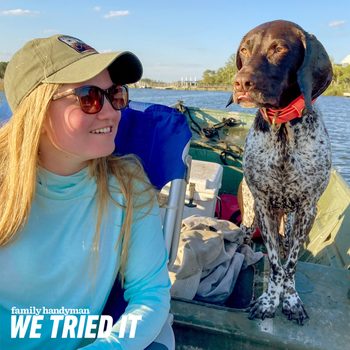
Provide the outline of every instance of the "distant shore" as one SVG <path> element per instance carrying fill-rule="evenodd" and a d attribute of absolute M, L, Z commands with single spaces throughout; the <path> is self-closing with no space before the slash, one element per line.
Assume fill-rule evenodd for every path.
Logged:
<path fill-rule="evenodd" d="M 162 85 L 158 86 L 157 85 L 151 86 L 141 87 L 134 84 L 134 85 L 129 86 L 133 88 L 143 89 L 147 89 L 168 90 L 189 90 L 210 91 L 231 91 L 233 87 L 227 86 L 182 86 L 170 85 L 166 86 Z"/>

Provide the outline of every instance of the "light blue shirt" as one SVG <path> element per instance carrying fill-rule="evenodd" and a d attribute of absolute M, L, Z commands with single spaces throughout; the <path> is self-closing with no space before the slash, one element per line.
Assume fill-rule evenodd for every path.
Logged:
<path fill-rule="evenodd" d="M 89 345 L 94 339 L 77 338 L 78 328 L 66 338 L 62 338 L 62 320 L 57 331 L 57 338 L 52 338 L 53 323 L 50 312 L 54 309 L 71 310 L 78 320 L 83 320 L 78 313 L 88 311 L 90 315 L 101 315 L 116 276 L 120 255 L 120 249 L 115 249 L 119 235 L 124 213 L 122 209 L 110 203 L 104 217 L 98 252 L 93 248 L 96 220 L 96 184 L 94 179 L 90 177 L 87 168 L 71 176 L 59 176 L 42 169 L 39 170 L 36 193 L 28 221 L 12 242 L 0 248 L 0 349 L 13 350 L 45 349 L 65 350 L 81 348 L 88 349 L 143 349 L 156 337 L 165 321 L 169 310 L 170 296 L 169 292 L 170 286 L 167 269 L 167 256 L 163 239 L 159 210 L 156 205 L 146 216 L 143 209 L 136 212 L 132 228 L 131 239 L 125 276 L 125 296 L 128 306 L 124 315 L 139 315 L 143 319 L 137 322 L 135 338 L 128 338 L 128 326 L 124 338 L 120 338 L 121 319 L 114 325 L 111 335 L 107 338 L 99 338 Z M 18 321 L 17 310 L 28 311 L 41 310 L 39 315 L 45 316 L 36 332 L 41 337 L 29 339 L 28 332 L 24 339 L 19 338 L 19 332 L 16 338 L 11 339 L 11 314 Z M 124 202 L 114 177 L 109 180 L 112 196 L 119 204 Z"/>

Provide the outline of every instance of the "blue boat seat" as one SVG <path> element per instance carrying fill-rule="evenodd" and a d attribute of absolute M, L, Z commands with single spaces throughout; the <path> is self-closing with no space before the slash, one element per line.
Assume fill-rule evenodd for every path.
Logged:
<path fill-rule="evenodd" d="M 170 181 L 169 197 L 163 223 L 163 232 L 169 256 L 169 266 L 175 261 L 177 253 L 179 236 L 181 226 L 186 187 L 190 164 L 190 158 L 188 154 L 190 142 L 192 135 L 185 116 L 175 109 L 162 105 L 131 101 L 128 108 L 123 111 L 116 138 L 116 155 L 134 154 L 139 157 L 148 176 L 155 188 L 159 190 Z"/>

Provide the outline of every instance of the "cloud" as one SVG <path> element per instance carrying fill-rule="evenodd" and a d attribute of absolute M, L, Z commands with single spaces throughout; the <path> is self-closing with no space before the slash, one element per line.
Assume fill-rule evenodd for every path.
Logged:
<path fill-rule="evenodd" d="M 118 11 L 109 11 L 105 16 L 104 14 L 104 18 L 108 19 L 116 17 L 127 16 L 129 15 L 129 11 L 128 10 L 124 10 L 120 11 L 120 10 Z"/>
<path fill-rule="evenodd" d="M 35 11 L 22 9 L 14 9 L 10 10 L 4 10 L 0 12 L 0 15 L 3 16 L 31 16 L 39 14 L 39 11 Z"/>
<path fill-rule="evenodd" d="M 346 22 L 345 20 L 337 20 L 333 21 L 329 23 L 329 27 L 339 27 L 343 26 Z"/>
<path fill-rule="evenodd" d="M 94 11 L 99 12 L 101 11 L 101 7 L 99 6 L 95 6 L 93 9 Z"/>

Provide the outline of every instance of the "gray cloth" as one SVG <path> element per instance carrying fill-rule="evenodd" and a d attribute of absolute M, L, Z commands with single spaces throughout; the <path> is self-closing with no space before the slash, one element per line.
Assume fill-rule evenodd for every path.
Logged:
<path fill-rule="evenodd" d="M 236 225 L 228 221 L 208 217 L 192 216 L 183 220 L 183 225 L 179 245 L 178 254 L 170 275 L 173 283 L 171 292 L 173 297 L 179 297 L 187 299 L 193 299 L 193 298 L 218 304 L 223 304 L 232 292 L 236 282 L 240 270 L 258 261 L 262 256 L 261 252 L 256 253 L 247 245 L 243 244 L 244 234 Z"/>

